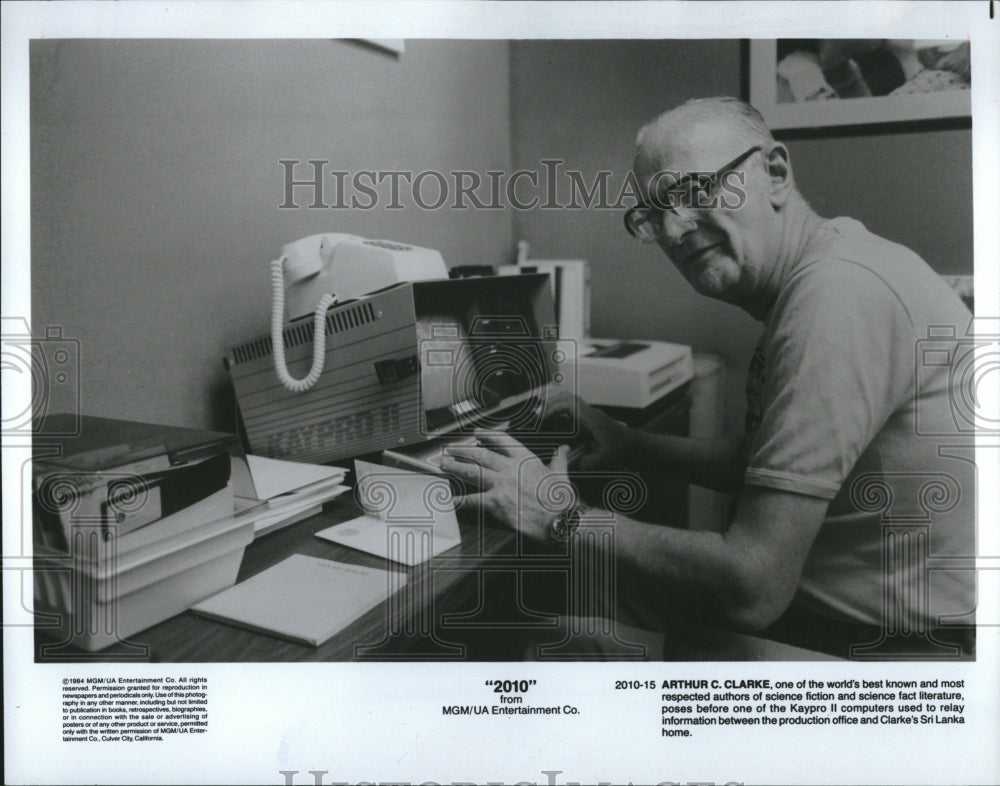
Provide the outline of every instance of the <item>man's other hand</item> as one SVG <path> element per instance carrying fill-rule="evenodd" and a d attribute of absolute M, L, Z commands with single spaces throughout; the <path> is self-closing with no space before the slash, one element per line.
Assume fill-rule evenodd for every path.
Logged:
<path fill-rule="evenodd" d="M 456 509 L 483 509 L 507 527 L 519 530 L 529 537 L 540 540 L 547 537 L 548 524 L 557 514 L 569 508 L 575 501 L 575 493 L 567 475 L 567 460 L 568 446 L 559 446 L 549 466 L 513 437 L 500 432 L 477 431 L 476 436 L 481 446 L 452 446 L 446 449 L 440 466 L 444 472 L 479 488 L 479 491 L 456 498 Z"/>
<path fill-rule="evenodd" d="M 544 421 L 561 418 L 575 419 L 575 430 L 579 434 L 573 441 L 583 443 L 584 451 L 575 457 L 571 470 L 587 471 L 610 468 L 628 464 L 630 450 L 628 446 L 630 428 L 588 405 L 576 396 L 557 389 L 550 389 L 545 401 Z"/>

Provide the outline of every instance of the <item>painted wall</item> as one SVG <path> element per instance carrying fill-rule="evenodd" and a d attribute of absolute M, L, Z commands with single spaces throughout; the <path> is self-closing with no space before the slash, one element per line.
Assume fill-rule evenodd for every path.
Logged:
<path fill-rule="evenodd" d="M 959 129 L 825 137 L 818 139 L 802 139 L 787 142 L 800 188 L 820 216 L 850 215 L 862 221 L 871 231 L 912 248 L 940 273 L 971 275 L 973 266 L 971 131 Z"/>
<path fill-rule="evenodd" d="M 32 323 L 36 336 L 53 324 L 81 342 L 82 408 L 85 413 L 183 425 L 234 428 L 234 409 L 221 359 L 226 346 L 267 330 L 270 307 L 267 265 L 283 243 L 317 232 L 338 231 L 400 240 L 441 250 L 448 265 L 508 261 L 512 220 L 505 211 L 404 210 L 364 210 L 312 209 L 309 188 L 295 191 L 300 210 L 277 208 L 284 200 L 284 174 L 278 159 L 327 160 L 329 170 L 505 170 L 509 164 L 509 71 L 507 42 L 408 41 L 401 59 L 350 41 L 78 41 L 33 41 L 31 52 L 32 240 Z M 435 200 L 434 183 L 428 183 L 424 203 Z M 305 179 L 312 169 L 303 163 L 295 177 Z M 324 202 L 333 204 L 336 195 L 325 190 Z"/>
<path fill-rule="evenodd" d="M 328 170 L 538 171 L 542 188 L 521 193 L 545 197 L 545 159 L 560 159 L 560 173 L 578 169 L 587 181 L 604 168 L 619 185 L 629 168 L 636 128 L 664 109 L 689 97 L 741 93 L 740 45 L 734 41 L 408 41 L 402 59 L 349 41 L 73 41 L 34 41 L 31 51 L 32 239 L 32 309 L 34 334 L 53 324 L 81 342 L 82 408 L 85 413 L 233 429 L 233 405 L 221 359 L 225 346 L 266 330 L 270 304 L 266 266 L 283 243 L 308 234 L 331 230 L 399 239 L 441 250 L 448 265 L 508 262 L 516 239 L 528 239 L 535 257 L 584 258 L 592 263 L 593 335 L 669 339 L 723 355 L 728 361 L 730 429 L 740 427 L 743 371 L 760 328 L 739 310 L 696 296 L 657 250 L 640 247 L 625 234 L 619 209 L 452 210 L 388 209 L 384 197 L 375 210 L 309 209 L 309 189 L 296 190 L 299 209 L 278 209 L 285 197 L 281 159 L 299 159 L 298 179 L 309 176 L 308 159 L 328 161 Z M 789 143 L 801 188 L 821 215 L 852 214 L 880 233 L 912 246 L 942 273 L 972 272 L 970 132 L 955 130 L 797 140 Z M 556 202 L 568 202 L 567 183 L 556 174 Z"/>
<path fill-rule="evenodd" d="M 621 182 L 631 164 L 633 139 L 640 126 L 666 109 L 691 97 L 741 94 L 741 55 L 738 41 L 521 41 L 511 44 L 512 144 L 514 167 L 539 168 L 542 158 L 562 158 L 566 169 L 581 170 L 589 183 L 599 169 L 611 169 L 614 182 Z M 788 145 L 801 189 L 821 216 L 852 215 L 877 233 L 910 246 L 942 273 L 972 273 L 971 134 L 968 129 L 851 136 L 789 141 Z M 727 360 L 728 430 L 742 430 L 744 370 L 761 329 L 740 310 L 696 295 L 657 248 L 641 247 L 624 232 L 621 209 L 555 209 L 518 212 L 514 223 L 517 236 L 532 243 L 532 256 L 589 259 L 592 271 L 592 334 L 596 336 L 648 338 L 690 344 L 697 350 L 722 354 Z M 572 197 L 566 190 L 563 205 Z"/>

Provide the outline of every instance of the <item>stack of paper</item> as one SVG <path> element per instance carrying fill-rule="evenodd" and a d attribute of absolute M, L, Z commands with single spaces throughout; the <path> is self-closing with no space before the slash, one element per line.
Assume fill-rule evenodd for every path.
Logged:
<path fill-rule="evenodd" d="M 346 472 L 343 468 L 280 460 L 248 454 L 247 458 L 258 500 L 268 503 L 259 510 L 253 513 L 255 538 L 302 520 L 320 512 L 324 503 L 337 497 L 350 488 L 342 483 Z"/>

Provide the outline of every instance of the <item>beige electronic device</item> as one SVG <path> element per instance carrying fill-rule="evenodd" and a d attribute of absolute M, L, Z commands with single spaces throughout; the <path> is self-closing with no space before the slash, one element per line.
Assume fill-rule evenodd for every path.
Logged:
<path fill-rule="evenodd" d="M 693 361 L 690 347 L 671 343 L 647 340 L 589 339 L 581 346 L 575 362 L 570 358 L 567 378 L 572 378 L 578 394 L 587 404 L 642 410 L 693 379 Z"/>

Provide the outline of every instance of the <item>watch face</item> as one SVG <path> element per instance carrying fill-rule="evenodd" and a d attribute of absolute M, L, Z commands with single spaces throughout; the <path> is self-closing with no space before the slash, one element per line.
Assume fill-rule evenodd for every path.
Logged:
<path fill-rule="evenodd" d="M 557 543 L 562 543 L 566 541 L 568 537 L 566 526 L 565 514 L 558 514 L 551 520 L 549 528 L 549 537 L 552 542 Z"/>
<path fill-rule="evenodd" d="M 579 506 L 575 506 L 567 511 L 554 517 L 550 523 L 549 532 L 550 539 L 554 542 L 559 543 L 566 543 L 579 527 L 582 512 Z"/>

